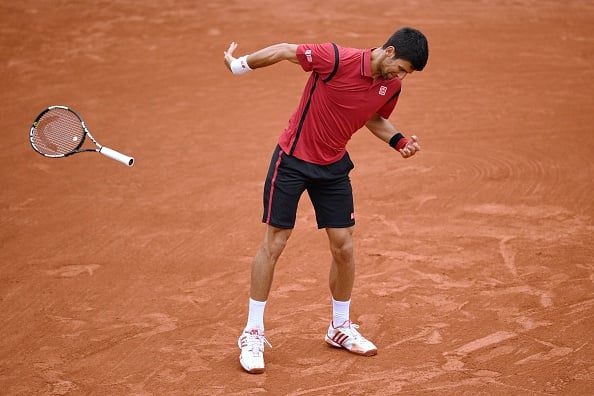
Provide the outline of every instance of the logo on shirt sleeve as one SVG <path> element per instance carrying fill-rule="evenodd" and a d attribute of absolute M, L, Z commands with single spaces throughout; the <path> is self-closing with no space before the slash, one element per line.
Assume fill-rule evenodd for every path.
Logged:
<path fill-rule="evenodd" d="M 309 49 L 305 51 L 305 55 L 308 62 L 311 63 L 313 62 L 312 55 L 312 51 Z"/>
<path fill-rule="evenodd" d="M 379 95 L 385 96 L 387 92 L 387 87 L 385 86 L 380 86 L 379 93 L 378 91 Z"/>

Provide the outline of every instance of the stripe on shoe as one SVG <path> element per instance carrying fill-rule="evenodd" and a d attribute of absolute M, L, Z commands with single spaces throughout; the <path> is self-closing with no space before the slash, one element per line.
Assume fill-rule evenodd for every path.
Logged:
<path fill-rule="evenodd" d="M 339 331 L 339 332 L 332 337 L 332 341 L 340 345 L 344 345 L 344 343 L 348 340 L 349 336 Z"/>

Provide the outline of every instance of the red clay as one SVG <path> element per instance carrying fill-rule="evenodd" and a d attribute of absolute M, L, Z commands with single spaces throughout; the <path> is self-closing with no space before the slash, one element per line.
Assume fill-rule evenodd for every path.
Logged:
<path fill-rule="evenodd" d="M 594 4 L 583 1 L 476 1 L 372 2 L 183 1 L 43 2 L 27 0 L 0 6 L 1 162 L 3 187 L 0 197 L 0 393 L 10 395 L 193 395 L 288 394 L 582 395 L 594 393 L 594 297 L 593 198 Z M 245 324 L 251 259 L 261 238 L 261 189 L 271 151 L 297 102 L 307 75 L 293 64 L 281 64 L 240 77 L 231 75 L 223 64 L 223 52 L 231 41 L 239 42 L 238 56 L 276 42 L 333 42 L 361 48 L 381 45 L 391 32 L 405 24 L 420 28 L 430 39 L 430 59 L 426 70 L 408 77 L 392 120 L 405 134 L 418 134 L 424 151 L 406 161 L 363 129 L 350 142 L 357 216 L 356 237 L 357 276 L 351 316 L 378 347 L 378 356 L 361 357 L 328 347 L 323 340 L 331 312 L 327 280 L 329 264 L 325 233 L 316 230 L 312 207 L 305 196 L 299 211 L 297 226 L 278 267 L 266 315 L 267 337 L 275 348 L 266 350 L 267 373 L 255 376 L 241 371 L 236 339 Z M 26 140 L 30 124 L 38 111 L 51 104 L 69 105 L 81 114 L 99 142 L 137 158 L 131 169 L 95 153 L 53 160 L 35 154 Z"/>

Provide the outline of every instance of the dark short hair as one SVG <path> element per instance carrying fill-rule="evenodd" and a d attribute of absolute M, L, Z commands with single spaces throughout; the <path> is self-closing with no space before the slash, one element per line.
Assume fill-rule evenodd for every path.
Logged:
<path fill-rule="evenodd" d="M 385 49 L 389 46 L 393 46 L 395 48 L 396 58 L 403 59 L 409 61 L 416 71 L 421 71 L 425 67 L 428 59 L 428 42 L 424 34 L 418 30 L 410 27 L 404 27 L 395 32 L 381 48 Z"/>

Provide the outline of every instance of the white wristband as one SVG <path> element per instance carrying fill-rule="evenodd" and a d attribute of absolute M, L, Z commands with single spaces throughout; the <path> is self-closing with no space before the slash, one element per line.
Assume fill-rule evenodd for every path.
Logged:
<path fill-rule="evenodd" d="M 252 70 L 249 66 L 247 62 L 247 55 L 244 56 L 239 58 L 234 59 L 231 63 L 230 67 L 233 74 L 239 75 L 244 74 Z"/>

